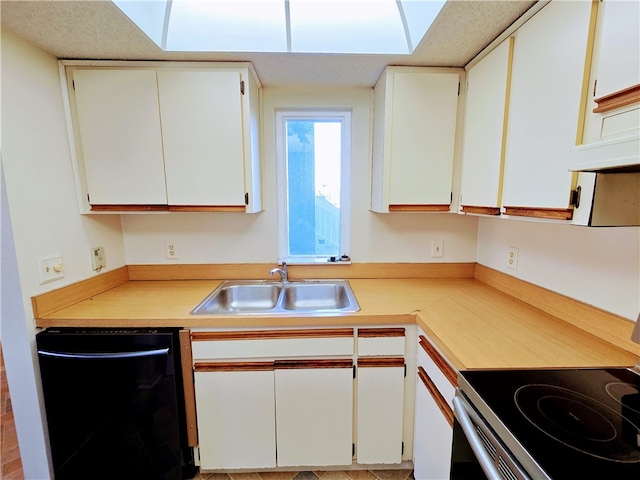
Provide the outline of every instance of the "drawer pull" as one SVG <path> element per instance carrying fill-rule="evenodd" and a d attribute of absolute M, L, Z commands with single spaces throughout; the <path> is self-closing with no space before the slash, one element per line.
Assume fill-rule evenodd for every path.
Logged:
<path fill-rule="evenodd" d="M 418 367 L 418 376 L 427 389 L 430 394 L 450 426 L 453 428 L 454 418 L 453 411 L 428 375 L 422 367 Z"/>
<path fill-rule="evenodd" d="M 449 382 L 453 387 L 457 386 L 457 373 L 442 357 L 437 351 L 428 341 L 424 336 L 420 335 L 419 338 L 419 344 L 444 375 Z"/>

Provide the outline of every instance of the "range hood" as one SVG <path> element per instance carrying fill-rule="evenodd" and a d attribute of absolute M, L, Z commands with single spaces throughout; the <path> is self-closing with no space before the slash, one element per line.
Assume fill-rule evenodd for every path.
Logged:
<path fill-rule="evenodd" d="M 624 169 L 628 171 L 640 171 L 640 133 L 619 138 L 612 139 L 574 147 L 571 151 L 569 171 L 607 171 L 613 169 Z"/>
<path fill-rule="evenodd" d="M 604 170 L 597 173 L 589 172 L 580 173 L 578 179 L 578 190 L 580 194 L 571 224 L 598 227 L 640 226 L 640 171 L 629 171 L 623 168 Z"/>

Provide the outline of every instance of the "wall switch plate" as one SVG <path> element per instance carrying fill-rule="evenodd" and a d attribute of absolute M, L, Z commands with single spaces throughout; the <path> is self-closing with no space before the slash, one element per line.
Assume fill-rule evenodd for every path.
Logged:
<path fill-rule="evenodd" d="M 103 247 L 94 247 L 91 249 L 92 263 L 92 269 L 98 272 L 105 268 L 106 264 L 105 256 Z"/>
<path fill-rule="evenodd" d="M 39 282 L 41 285 L 47 283 L 60 279 L 64 277 L 64 268 L 61 254 L 53 254 L 53 255 L 38 257 L 37 259 L 37 263 Z"/>
<path fill-rule="evenodd" d="M 517 270 L 518 258 L 518 252 L 519 252 L 518 248 L 513 247 L 509 247 L 508 250 L 507 263 L 507 267 L 513 270 Z"/>
<path fill-rule="evenodd" d="M 443 257 L 443 240 L 432 240 L 431 247 L 431 258 L 438 258 Z"/>
<path fill-rule="evenodd" d="M 170 260 L 177 260 L 178 258 L 177 246 L 177 242 L 173 241 L 168 241 L 166 244 L 166 258 Z"/>

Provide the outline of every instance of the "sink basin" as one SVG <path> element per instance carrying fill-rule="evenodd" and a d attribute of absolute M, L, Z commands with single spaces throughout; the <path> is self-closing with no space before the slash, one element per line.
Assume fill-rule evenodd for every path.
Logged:
<path fill-rule="evenodd" d="M 349 305 L 349 298 L 345 286 L 340 284 L 332 283 L 311 283 L 307 284 L 291 284 L 285 287 L 283 297 L 282 308 L 289 310 L 343 309 Z"/>
<path fill-rule="evenodd" d="M 260 280 L 240 280 L 238 281 L 225 281 L 190 312 L 194 315 L 290 315 L 294 314 L 315 315 L 324 315 L 355 312 L 361 309 L 347 280 L 313 280 L 297 281 L 285 283 Z"/>

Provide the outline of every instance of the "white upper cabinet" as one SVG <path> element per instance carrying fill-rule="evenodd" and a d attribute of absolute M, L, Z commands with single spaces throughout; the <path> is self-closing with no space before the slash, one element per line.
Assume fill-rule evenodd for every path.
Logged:
<path fill-rule="evenodd" d="M 640 1 L 607 0 L 599 5 L 594 50 L 589 88 L 589 100 L 586 105 L 586 116 L 582 141 L 577 142 L 577 147 L 573 150 L 569 169 L 574 170 L 593 170 L 640 165 L 640 74 Z"/>
<path fill-rule="evenodd" d="M 513 49 L 513 36 L 503 42 L 467 72 L 467 86 L 466 109 L 461 178 L 461 211 L 468 213 L 478 213 L 496 215 L 500 213 L 502 186 L 502 176 L 504 164 L 504 142 L 506 135 L 509 92 L 509 79 Z"/>
<path fill-rule="evenodd" d="M 140 204 L 155 205 L 167 203 L 165 184 L 160 117 L 158 107 L 158 95 L 155 70 L 115 70 L 93 69 L 75 71 L 73 77 L 78 123 L 84 168 L 86 176 L 86 187 L 92 204 Z"/>
<path fill-rule="evenodd" d="M 531 216 L 570 220 L 573 213 L 570 200 L 574 178 L 567 168 L 571 148 L 575 145 L 579 126 L 579 118 L 586 96 L 586 90 L 583 86 L 588 48 L 591 16 L 596 7 L 590 2 L 582 1 L 576 2 L 552 1 L 516 31 L 512 76 L 502 205 L 506 214 Z"/>
<path fill-rule="evenodd" d="M 458 69 L 439 69 L 415 67 L 387 67 L 374 90 L 374 126 L 371 210 L 378 212 L 401 211 L 450 211 L 451 201 L 459 84 L 463 71 Z"/>
<path fill-rule="evenodd" d="M 167 193 L 169 205 L 244 205 L 244 160 L 242 120 L 241 77 L 240 72 L 192 71 L 158 71 L 158 85 L 162 127 Z"/>
<path fill-rule="evenodd" d="M 259 84 L 249 64 L 195 64 L 135 62 L 131 67 L 124 62 L 82 62 L 62 61 L 65 67 L 77 160 L 76 174 L 82 212 L 108 210 L 242 211 L 255 212 L 262 210 L 259 140 Z"/>

